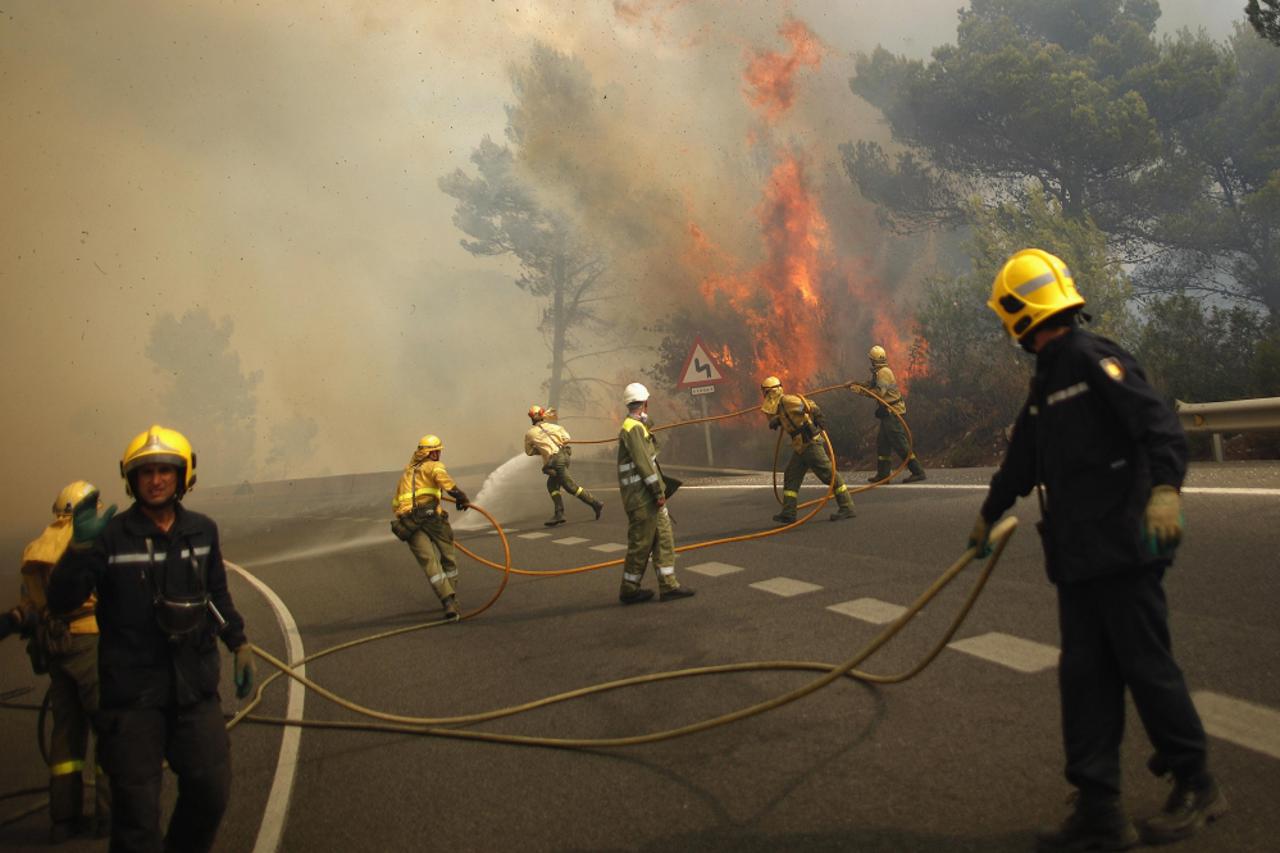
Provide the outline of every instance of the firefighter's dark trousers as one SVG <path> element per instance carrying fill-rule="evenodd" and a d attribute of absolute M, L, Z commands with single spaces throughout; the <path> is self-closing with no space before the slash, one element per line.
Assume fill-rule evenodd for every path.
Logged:
<path fill-rule="evenodd" d="M 1180 779 L 1195 779 L 1206 771 L 1206 736 L 1180 670 L 1172 655 L 1167 605 L 1162 584 L 1163 569 L 1154 567 L 1058 586 L 1061 647 L 1059 674 L 1067 780 L 1086 794 L 1114 795 L 1120 792 L 1120 750 L 1125 719 L 1125 691 L 1127 687 L 1156 754 L 1151 766 L 1164 768 Z"/>
<path fill-rule="evenodd" d="M 594 505 L 597 501 L 590 492 L 576 483 L 569 472 L 570 456 L 567 447 L 550 457 L 542 469 L 547 476 L 547 491 L 554 501 L 560 496 L 563 491 L 589 505 Z"/>
<path fill-rule="evenodd" d="M 103 765 L 110 778 L 112 793 L 111 851 L 210 851 L 229 798 L 231 778 L 230 743 L 217 696 L 192 705 L 137 709 L 111 709 L 100 711 L 98 721 Z M 178 799 L 163 840 L 160 832 L 162 764 L 166 760 L 177 777 Z"/>

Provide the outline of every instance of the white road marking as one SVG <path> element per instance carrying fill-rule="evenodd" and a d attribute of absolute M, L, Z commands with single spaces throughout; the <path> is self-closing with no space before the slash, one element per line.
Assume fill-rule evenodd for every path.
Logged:
<path fill-rule="evenodd" d="M 590 541 L 588 538 L 572 536 L 553 540 L 553 544 L 566 545 L 575 545 Z"/>
<path fill-rule="evenodd" d="M 793 579 L 781 577 L 750 584 L 751 587 L 783 597 L 789 597 L 822 590 L 821 586 Z"/>
<path fill-rule="evenodd" d="M 612 553 L 627 550 L 628 546 L 623 543 L 606 543 L 599 545 L 591 546 L 591 550 L 607 553 Z"/>
<path fill-rule="evenodd" d="M 1184 494 L 1233 495 L 1262 496 L 1280 496 L 1280 489 L 1272 488 L 1228 487 L 1184 487 L 1180 491 Z"/>
<path fill-rule="evenodd" d="M 828 606 L 828 610 L 874 624 L 887 624 L 893 621 L 906 611 L 905 607 L 871 598 L 863 598 Z"/>
<path fill-rule="evenodd" d="M 282 732 L 277 768 L 267 799 L 258 835 L 253 849 L 254 853 L 275 853 L 280 847 L 296 772 L 302 727 L 286 725 Z M 305 657 L 300 633 L 296 622 L 285 604 L 270 587 L 238 565 L 224 560 L 226 566 L 236 572 L 253 586 L 267 599 L 273 610 L 285 638 L 288 652 L 287 661 L 291 666 Z M 306 689 L 295 679 L 289 678 L 285 716 L 291 719 L 302 719 Z M 294 669 L 300 675 L 305 676 L 305 663 Z"/>
<path fill-rule="evenodd" d="M 948 647 L 1007 667 L 1021 672 L 1031 674 L 1056 667 L 1059 659 L 1059 650 L 1055 647 L 996 632 L 986 634 L 950 643 Z"/>
<path fill-rule="evenodd" d="M 716 577 L 743 571 L 744 567 L 718 562 L 712 561 L 690 566 L 682 567 L 682 571 L 688 571 L 712 577 Z"/>
<path fill-rule="evenodd" d="M 1217 487 L 1189 486 L 1181 488 L 1181 493 L 1188 494 L 1251 496 L 1259 497 L 1280 496 L 1280 488 L 1248 487 Z M 909 484 L 896 482 L 889 485 L 892 490 L 942 490 L 985 491 L 989 488 L 987 484 L 959 484 L 921 483 Z M 711 490 L 748 490 L 773 489 L 773 485 L 768 483 L 756 484 L 721 484 L 683 485 L 680 491 Z M 814 483 L 808 483 L 801 486 L 801 490 L 820 490 L 824 491 L 829 487 Z"/>
<path fill-rule="evenodd" d="M 1197 691 L 1192 694 L 1192 699 L 1208 734 L 1280 760 L 1280 713 L 1272 709 L 1241 700 L 1206 691 Z"/>
<path fill-rule="evenodd" d="M 538 539 L 550 537 L 552 534 L 545 532 L 532 532 L 528 533 L 519 534 L 518 538 L 527 539 Z"/>

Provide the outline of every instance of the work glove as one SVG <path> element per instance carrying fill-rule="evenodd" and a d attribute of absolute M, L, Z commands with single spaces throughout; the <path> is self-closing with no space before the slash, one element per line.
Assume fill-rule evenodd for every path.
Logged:
<path fill-rule="evenodd" d="M 781 426 L 780 420 L 776 417 L 769 420 L 768 425 L 771 430 L 778 430 Z"/>
<path fill-rule="evenodd" d="M 242 699 L 246 698 L 252 690 L 256 669 L 251 645 L 247 641 L 234 651 L 233 677 L 236 688 L 236 697 Z"/>
<path fill-rule="evenodd" d="M 992 549 L 989 540 L 990 526 L 980 513 L 969 536 L 968 547 L 974 549 L 976 558 L 983 559 L 991 555 Z"/>
<path fill-rule="evenodd" d="M 21 626 L 21 620 L 13 610 L 0 615 L 0 640 L 4 639 L 11 634 L 17 632 Z"/>
<path fill-rule="evenodd" d="M 1171 553 L 1180 542 L 1183 523 L 1180 497 L 1176 488 L 1171 485 L 1157 485 L 1152 490 L 1144 515 L 1144 537 L 1150 554 L 1161 556 Z"/>
<path fill-rule="evenodd" d="M 866 395 L 869 389 L 867 385 L 857 382 L 850 382 L 846 387 L 855 393 L 862 395 Z"/>
<path fill-rule="evenodd" d="M 100 516 L 98 512 L 99 492 L 93 491 L 73 508 L 71 547 L 81 550 L 86 549 L 99 537 L 117 510 L 116 504 L 110 505 Z"/>
<path fill-rule="evenodd" d="M 449 492 L 454 498 L 457 509 L 461 511 L 467 511 L 470 507 L 470 502 L 465 493 L 460 489 L 456 489 Z"/>

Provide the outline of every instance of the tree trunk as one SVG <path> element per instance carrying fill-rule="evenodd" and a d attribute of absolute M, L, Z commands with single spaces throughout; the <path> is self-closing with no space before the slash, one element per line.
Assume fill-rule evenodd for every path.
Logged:
<path fill-rule="evenodd" d="M 564 254 L 557 254 L 553 264 L 553 290 L 552 321 L 553 329 L 551 374 L 549 388 L 548 407 L 558 408 L 560 403 L 567 319 L 565 315 L 564 296 L 567 284 L 565 280 L 566 268 Z"/>

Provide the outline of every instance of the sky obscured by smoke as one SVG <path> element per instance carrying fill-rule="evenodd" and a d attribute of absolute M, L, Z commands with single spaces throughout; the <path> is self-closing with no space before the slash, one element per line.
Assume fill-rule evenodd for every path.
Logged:
<path fill-rule="evenodd" d="M 124 498 L 115 465 L 127 440 L 156 420 L 183 430 L 199 448 L 207 425 L 164 416 L 159 403 L 170 380 L 144 353 L 156 318 L 199 310 L 233 323 L 231 343 L 246 373 L 262 371 L 256 387 L 258 434 L 253 473 L 260 474 L 271 426 L 309 417 L 320 427 L 310 454 L 290 462 L 290 476 L 397 469 L 424 431 L 446 437 L 446 461 L 500 460 L 517 451 L 527 404 L 541 400 L 548 358 L 537 328 L 540 306 L 512 286 L 511 261 L 473 257 L 459 247 L 451 200 L 436 187 L 440 176 L 462 166 L 484 134 L 501 143 L 512 92 L 508 68 L 527 60 L 535 40 L 581 61 L 599 98 L 590 153 L 567 133 L 549 133 L 530 154 L 534 175 L 590 167 L 596 178 L 559 197 L 608 225 L 613 243 L 644 244 L 629 282 L 660 277 L 663 253 L 690 218 L 745 257 L 762 251 L 750 216 L 768 167 L 759 161 L 759 133 L 806 151 L 819 173 L 834 174 L 841 142 L 883 136 L 874 114 L 848 91 L 854 55 L 877 45 L 919 57 L 954 37 L 958 0 L 801 2 L 660 0 L 601 2 L 153 2 L 59 3 L 19 0 L 0 11 L 0 181 L 6 220 L 0 235 L 0 301 L 6 517 L 37 522 L 61 484 L 82 476 L 98 481 L 111 501 Z M 767 131 L 744 91 L 743 74 L 751 55 L 789 49 L 780 29 L 788 19 L 801 21 L 824 46 L 821 62 L 796 70 L 791 108 Z M 1162 27 L 1202 26 L 1220 40 L 1242 16 L 1243 0 L 1165 0 Z M 657 319 L 643 312 L 671 296 L 658 291 L 646 300 L 620 300 L 614 321 L 634 331 Z M 582 437 L 611 432 L 601 421 L 570 425 Z M 218 483 L 219 461 L 204 458 L 205 483 Z M 832 240 L 854 239 L 839 229 L 860 220 L 835 221 Z M 654 358 L 636 356 L 636 374 Z"/>

